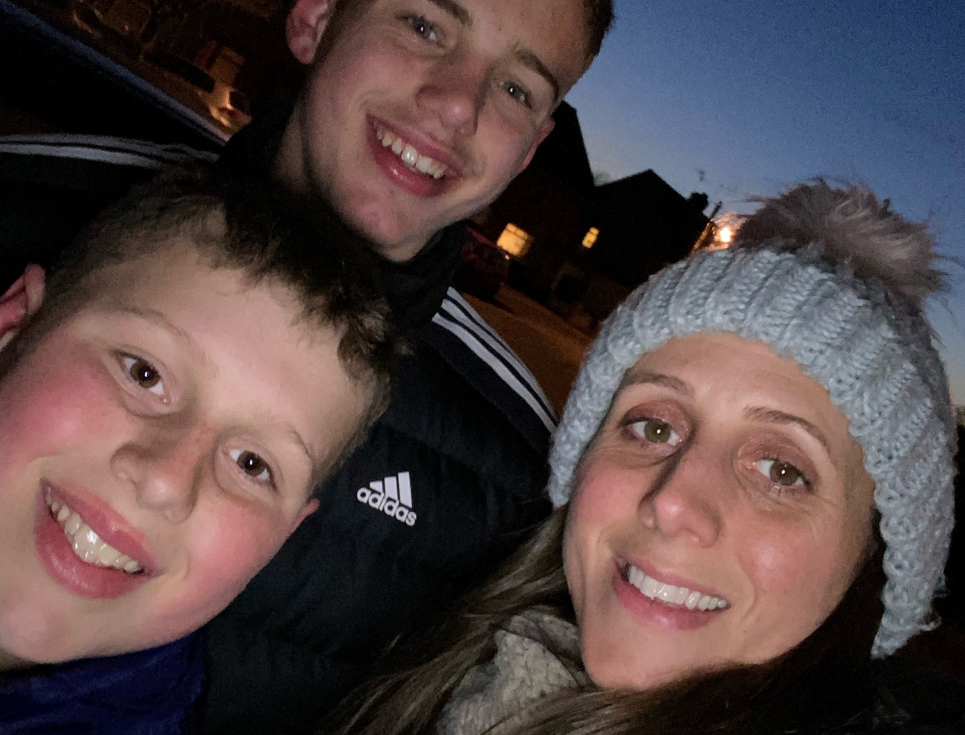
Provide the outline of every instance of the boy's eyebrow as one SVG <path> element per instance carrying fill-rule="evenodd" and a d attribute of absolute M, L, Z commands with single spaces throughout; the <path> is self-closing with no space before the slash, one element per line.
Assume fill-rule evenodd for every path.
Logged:
<path fill-rule="evenodd" d="M 298 444 L 307 456 L 313 469 L 318 467 L 320 463 L 319 459 L 312 450 L 308 444 L 294 426 L 287 422 L 283 422 L 282 426 L 296 444 Z"/>
<path fill-rule="evenodd" d="M 560 94 L 560 85 L 555 76 L 534 52 L 528 49 L 521 48 L 516 50 L 515 54 L 518 61 L 525 66 L 540 75 L 543 76 L 553 89 L 553 99 L 554 103 L 559 100 Z"/>
<path fill-rule="evenodd" d="M 125 305 L 112 310 L 118 313 L 132 315 L 153 323 L 176 336 L 180 339 L 186 342 L 195 350 L 204 355 L 204 352 L 199 345 L 187 331 L 172 322 L 166 315 L 159 311 L 154 309 L 145 308 L 133 305 Z"/>
<path fill-rule="evenodd" d="M 472 27 L 472 17 L 466 9 L 453 0 L 428 0 L 432 3 L 455 18 L 455 20 L 468 29 Z"/>
<path fill-rule="evenodd" d="M 545 78 L 553 90 L 553 99 L 554 103 L 560 99 L 560 85 L 555 76 L 536 54 L 528 49 L 517 49 L 515 52 L 516 60 Z M 465 8 L 454 0 L 428 0 L 433 4 L 450 15 L 459 23 L 467 29 L 471 29 L 473 24 L 472 16 Z"/>

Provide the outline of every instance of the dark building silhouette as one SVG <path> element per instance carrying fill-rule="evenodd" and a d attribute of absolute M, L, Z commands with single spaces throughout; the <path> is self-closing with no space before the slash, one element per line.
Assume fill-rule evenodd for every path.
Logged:
<path fill-rule="evenodd" d="M 709 222 L 702 212 L 708 204 L 706 194 L 693 193 L 688 200 L 650 170 L 596 187 L 575 108 L 563 102 L 555 114 L 556 127 L 540 147 L 529 166 L 491 206 L 476 218 L 480 231 L 492 241 L 518 248 L 510 273 L 510 284 L 564 313 L 579 305 L 594 319 L 601 319 L 635 287 L 658 269 L 687 255 Z M 513 236 L 520 230 L 530 241 L 513 243 Z"/>

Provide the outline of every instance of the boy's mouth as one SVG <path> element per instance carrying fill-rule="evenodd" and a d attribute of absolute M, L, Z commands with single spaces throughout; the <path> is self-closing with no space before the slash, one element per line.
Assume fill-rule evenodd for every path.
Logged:
<path fill-rule="evenodd" d="M 408 169 L 436 180 L 442 179 L 448 171 L 447 166 L 428 156 L 424 155 L 412 144 L 382 127 L 377 127 L 376 136 L 383 147 L 391 150 L 402 162 Z"/>
<path fill-rule="evenodd" d="M 49 487 L 45 493 L 45 500 L 52 517 L 64 533 L 76 556 L 84 562 L 101 567 L 117 569 L 127 574 L 138 574 L 144 572 L 144 566 L 138 561 L 122 553 L 105 542 L 91 528 L 78 513 L 70 508 L 64 501 L 54 496 Z"/>

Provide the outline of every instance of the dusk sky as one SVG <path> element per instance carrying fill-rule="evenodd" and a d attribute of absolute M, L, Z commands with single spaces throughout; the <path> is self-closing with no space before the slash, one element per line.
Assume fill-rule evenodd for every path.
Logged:
<path fill-rule="evenodd" d="M 618 178 L 651 168 L 685 196 L 695 190 L 704 191 L 726 211 L 752 212 L 747 196 L 776 194 L 788 185 L 813 176 L 844 177 L 866 181 L 904 217 L 930 220 L 941 251 L 965 264 L 965 1 L 961 0 L 720 0 L 711 3 L 692 0 L 616 0 L 617 22 L 593 68 L 566 98 L 578 111 L 593 169 Z M 943 305 L 935 305 L 929 313 L 940 336 L 956 402 L 965 405 L 965 266 L 946 263 L 954 284 Z"/>

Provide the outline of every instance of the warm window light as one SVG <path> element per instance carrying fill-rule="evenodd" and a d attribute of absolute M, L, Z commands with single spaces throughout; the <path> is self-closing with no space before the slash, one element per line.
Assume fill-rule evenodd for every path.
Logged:
<path fill-rule="evenodd" d="M 514 257 L 522 257 L 527 253 L 533 241 L 534 237 L 514 224 L 508 223 L 499 237 L 497 241 L 497 246 Z"/>
<path fill-rule="evenodd" d="M 588 249 L 592 248 L 597 240 L 599 234 L 599 230 L 595 227 L 591 227 L 585 236 L 582 242 L 583 247 Z"/>

